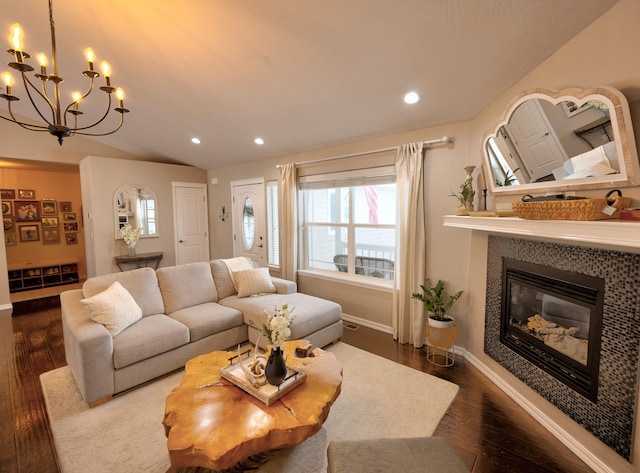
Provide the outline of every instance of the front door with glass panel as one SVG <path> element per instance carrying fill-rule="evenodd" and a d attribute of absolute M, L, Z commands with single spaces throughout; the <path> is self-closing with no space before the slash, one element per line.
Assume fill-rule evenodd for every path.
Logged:
<path fill-rule="evenodd" d="M 261 266 L 266 266 L 266 227 L 264 185 L 264 181 L 254 182 L 249 183 L 239 182 L 232 182 L 233 208 L 232 220 L 233 224 L 233 240 L 234 256 L 247 256 Z"/>

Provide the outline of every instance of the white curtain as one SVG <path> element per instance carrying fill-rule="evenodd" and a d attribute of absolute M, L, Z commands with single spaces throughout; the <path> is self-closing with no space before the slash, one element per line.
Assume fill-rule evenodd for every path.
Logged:
<path fill-rule="evenodd" d="M 296 207 L 297 193 L 296 170 L 295 164 L 291 163 L 282 166 L 282 191 L 280 209 L 281 209 L 280 224 L 280 242 L 281 248 L 280 255 L 281 277 L 296 282 L 297 262 L 297 214 Z"/>
<path fill-rule="evenodd" d="M 394 339 L 401 343 L 411 343 L 418 348 L 424 344 L 425 334 L 424 330 L 425 322 L 422 302 L 411 298 L 411 294 L 418 291 L 426 276 L 426 250 L 423 163 L 423 142 L 406 144 L 398 148 L 396 164 L 398 219 L 398 235 L 396 246 L 396 270 L 393 297 L 393 331 Z"/>

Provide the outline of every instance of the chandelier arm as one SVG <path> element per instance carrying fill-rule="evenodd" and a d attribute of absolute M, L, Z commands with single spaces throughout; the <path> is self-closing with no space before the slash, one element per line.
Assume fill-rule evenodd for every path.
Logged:
<path fill-rule="evenodd" d="M 46 89 L 46 80 L 41 80 L 42 93 L 39 94 L 47 101 L 47 102 L 52 111 L 52 115 L 54 115 L 54 111 L 55 107 L 54 103 L 50 99 Z M 31 86 L 37 91 L 36 87 L 33 85 Z"/>
<path fill-rule="evenodd" d="M 96 126 L 102 122 L 106 118 L 110 111 L 111 101 L 111 93 L 107 93 L 108 97 L 108 102 L 106 110 L 102 117 L 92 124 L 83 127 L 77 128 L 71 128 L 72 132 L 75 132 L 79 130 L 85 130 L 93 127 Z M 100 134 L 96 134 L 98 135 L 90 135 L 93 136 L 103 136 Z M 65 117 L 65 123 L 66 121 L 66 115 Z"/>
<path fill-rule="evenodd" d="M 67 114 L 70 108 L 74 106 L 74 104 L 79 104 L 83 100 L 88 97 L 93 90 L 93 83 L 94 85 L 93 77 L 89 77 L 90 82 L 89 87 L 85 93 L 81 95 L 77 102 L 75 101 L 70 102 L 64 110 L 63 117 L 64 115 L 64 125 L 67 126 Z M 73 114 L 74 118 L 74 124 L 75 124 L 74 128 L 77 128 L 78 124 L 78 115 L 82 114 L 82 112 Z"/>
<path fill-rule="evenodd" d="M 121 114 L 121 119 L 119 125 L 113 130 L 109 132 L 101 133 L 94 133 L 84 132 L 72 131 L 73 134 L 77 134 L 85 136 L 105 136 L 113 134 L 119 130 L 123 125 L 124 121 L 124 114 Z M 83 129 L 82 127 L 81 130 Z"/>
<path fill-rule="evenodd" d="M 86 98 L 93 91 L 94 85 L 94 78 L 92 77 L 88 77 L 90 80 L 90 84 L 86 92 L 79 98 L 77 102 L 75 101 L 70 102 L 68 106 L 65 109 L 63 114 L 64 118 L 64 123 L 66 127 L 67 124 L 67 114 L 70 109 L 74 104 L 78 103 Z M 74 115 L 75 119 L 74 121 L 77 127 L 77 115 Z"/>
<path fill-rule="evenodd" d="M 40 117 L 50 126 L 56 122 L 52 123 L 46 119 L 41 111 L 34 101 L 32 96 L 29 91 L 29 87 L 34 88 L 32 89 L 45 100 L 49 106 L 51 110 L 53 116 L 55 117 L 55 108 L 47 96 L 43 95 L 31 82 L 26 76 L 23 71 L 22 76 L 25 90 L 30 101 L 32 105 Z"/>
<path fill-rule="evenodd" d="M 13 118 L 13 115 L 10 111 L 12 118 L 8 118 L 0 114 L 0 118 L 19 125 L 20 126 L 30 131 L 48 131 L 48 127 L 22 122 Z"/>

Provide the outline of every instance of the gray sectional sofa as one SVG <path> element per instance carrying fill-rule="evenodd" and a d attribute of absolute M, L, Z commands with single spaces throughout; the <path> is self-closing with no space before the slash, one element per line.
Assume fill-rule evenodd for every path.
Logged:
<path fill-rule="evenodd" d="M 268 292 L 240 298 L 228 268 L 223 259 L 209 262 L 195 263 L 158 269 L 144 268 L 123 272 L 103 275 L 88 279 L 81 288 L 63 292 L 60 297 L 66 359 L 84 400 L 93 406 L 109 400 L 112 396 L 182 367 L 190 359 L 200 354 L 232 347 L 248 340 L 255 344 L 260 333 L 252 323 L 260 325 L 265 318 L 264 311 L 286 303 L 295 308 L 291 339 L 308 339 L 313 345 L 322 347 L 338 340 L 342 335 L 341 306 L 333 302 L 297 292 L 297 285 L 293 282 L 267 276 L 273 286 Z M 108 293 L 112 285 L 122 287 L 136 309 L 137 317 L 124 328 L 120 327 L 116 330 L 92 319 L 87 303 Z M 265 345 L 262 337 L 260 345 Z"/>

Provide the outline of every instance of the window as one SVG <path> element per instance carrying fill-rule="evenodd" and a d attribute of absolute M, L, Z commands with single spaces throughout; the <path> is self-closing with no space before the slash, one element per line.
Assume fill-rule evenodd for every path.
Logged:
<path fill-rule="evenodd" d="M 267 218 L 268 240 L 268 265 L 275 266 L 280 266 L 279 251 L 280 244 L 279 241 L 279 218 L 278 195 L 278 188 L 277 181 L 267 181 Z"/>
<path fill-rule="evenodd" d="M 396 195 L 395 170 L 391 165 L 381 167 L 300 177 L 302 208 L 302 229 L 303 267 L 391 280 L 394 278 L 396 230 Z"/>

